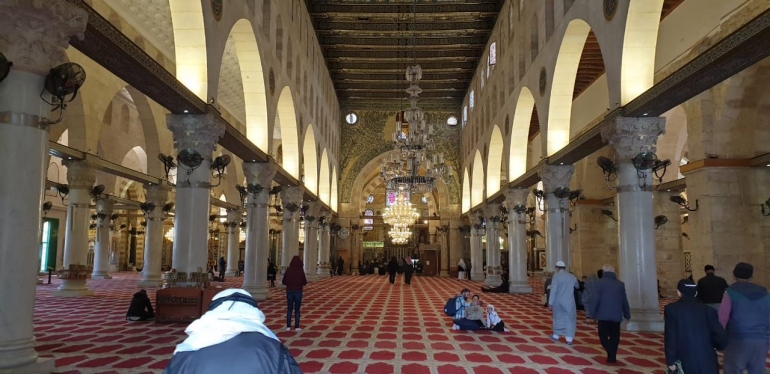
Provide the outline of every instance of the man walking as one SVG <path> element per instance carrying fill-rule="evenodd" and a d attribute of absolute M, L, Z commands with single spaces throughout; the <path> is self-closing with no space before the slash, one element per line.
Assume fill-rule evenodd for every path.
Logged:
<path fill-rule="evenodd" d="M 727 336 L 724 328 L 720 325 L 716 311 L 711 307 L 704 305 L 696 298 L 697 286 L 692 280 L 683 279 L 678 282 L 677 289 L 679 300 L 666 306 L 664 310 L 665 325 L 664 334 L 664 343 L 666 363 L 670 371 L 677 371 L 676 364 L 680 363 L 684 373 L 718 373 L 719 368 L 716 350 L 723 350 L 727 342 Z"/>
<path fill-rule="evenodd" d="M 549 309 L 553 311 L 553 329 L 552 340 L 559 341 L 559 336 L 564 336 L 568 345 L 572 345 L 576 329 L 576 307 L 574 295 L 574 290 L 579 287 L 578 282 L 575 276 L 566 271 L 566 264 L 562 261 L 556 262 L 556 272 L 552 279 L 550 293 L 548 301 Z"/>
<path fill-rule="evenodd" d="M 706 265 L 704 269 L 706 274 L 706 276 L 697 281 L 697 297 L 701 302 L 710 306 L 718 311 L 725 291 L 729 286 L 725 279 L 715 275 L 715 268 L 711 265 Z"/>
<path fill-rule="evenodd" d="M 620 332 L 620 325 L 623 319 L 630 320 L 630 309 L 627 297 L 624 283 L 618 280 L 616 276 L 614 267 L 605 264 L 602 268 L 603 271 L 602 278 L 593 285 L 593 299 L 590 307 L 592 316 L 598 323 L 598 332 L 601 344 L 607 353 L 607 363 L 615 363 L 619 344 Z"/>
<path fill-rule="evenodd" d="M 726 327 L 728 338 L 728 344 L 724 354 L 723 366 L 725 374 L 742 374 L 745 369 L 750 374 L 758 374 L 765 373 L 767 351 L 770 347 L 770 297 L 765 288 L 752 283 L 753 271 L 753 266 L 747 263 L 740 262 L 734 267 L 733 274 L 736 281 L 727 290 L 723 298 L 719 311 L 719 322 Z"/>

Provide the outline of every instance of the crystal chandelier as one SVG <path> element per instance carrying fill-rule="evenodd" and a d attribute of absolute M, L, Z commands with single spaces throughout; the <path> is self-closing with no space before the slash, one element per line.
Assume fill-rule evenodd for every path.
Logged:
<path fill-rule="evenodd" d="M 411 230 L 406 226 L 399 225 L 395 225 L 390 229 L 388 233 L 392 239 L 392 244 L 407 244 L 412 235 Z"/>
<path fill-rule="evenodd" d="M 401 192 L 403 189 L 397 194 L 396 202 L 387 207 L 382 216 L 385 223 L 391 226 L 409 226 L 413 224 L 415 220 L 421 216 L 417 211 Z"/>
<path fill-rule="evenodd" d="M 174 229 L 175 228 L 171 227 L 166 232 L 164 236 L 166 239 L 173 242 L 174 238 Z"/>

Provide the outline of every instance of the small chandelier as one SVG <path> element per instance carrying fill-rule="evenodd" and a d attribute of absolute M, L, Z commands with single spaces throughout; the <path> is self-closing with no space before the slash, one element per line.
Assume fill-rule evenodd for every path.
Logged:
<path fill-rule="evenodd" d="M 414 223 L 414 221 L 421 216 L 408 200 L 403 192 L 403 186 L 398 192 L 395 203 L 386 208 L 383 214 L 383 221 L 387 224 L 393 226 L 408 226 Z"/>
<path fill-rule="evenodd" d="M 402 225 L 395 225 L 390 229 L 388 233 L 392 239 L 392 244 L 407 244 L 412 235 L 412 231 L 406 226 Z"/>
<path fill-rule="evenodd" d="M 174 229 L 175 228 L 171 227 L 166 232 L 164 236 L 166 239 L 173 242 L 174 238 Z"/>

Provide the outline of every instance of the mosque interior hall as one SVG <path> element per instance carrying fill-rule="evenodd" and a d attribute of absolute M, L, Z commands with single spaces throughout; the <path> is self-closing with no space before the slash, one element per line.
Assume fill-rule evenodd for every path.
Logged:
<path fill-rule="evenodd" d="M 204 316 L 217 292 L 235 287 L 253 296 L 270 329 L 305 373 L 655 373 L 666 371 L 664 307 L 680 300 L 680 279 L 703 279 L 709 266 L 732 286 L 742 262 L 753 265 L 750 283 L 770 288 L 770 16 L 767 0 L 0 0 L 0 274 L 0 373 L 162 373 L 186 337 L 186 326 Z M 553 341 L 557 312 L 549 310 L 547 293 L 556 273 L 591 281 L 603 266 L 623 281 L 631 317 L 623 322 L 616 363 L 608 360 L 594 322 L 582 307 L 590 290 L 581 282 L 573 303 L 574 342 Z M 505 321 L 506 331 L 462 331 L 444 311 L 446 302 L 466 288 Z M 281 281 L 297 256 L 308 284 L 302 290 L 302 330 L 285 329 L 288 289 Z M 145 290 L 156 312 L 150 321 L 128 321 L 126 311 L 138 291 Z M 386 276 L 394 260 L 398 269 L 394 284 Z"/>

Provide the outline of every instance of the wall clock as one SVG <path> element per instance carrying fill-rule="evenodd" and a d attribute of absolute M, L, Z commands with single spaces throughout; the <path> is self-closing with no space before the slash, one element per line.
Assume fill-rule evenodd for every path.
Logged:
<path fill-rule="evenodd" d="M 343 227 L 338 232 L 338 237 L 342 239 L 345 239 L 349 237 L 350 233 L 348 229 Z"/>

